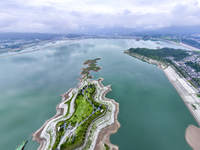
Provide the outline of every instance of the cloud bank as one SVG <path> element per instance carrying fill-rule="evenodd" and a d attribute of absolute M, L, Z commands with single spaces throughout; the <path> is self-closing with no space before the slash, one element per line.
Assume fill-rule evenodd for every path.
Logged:
<path fill-rule="evenodd" d="M 8 0 L 6 1 L 0 1 L 0 32 L 44 32 L 67 33 L 72 31 L 75 32 L 82 31 L 91 27 L 101 28 L 110 27 L 135 28 L 154 29 L 173 26 L 193 26 L 200 25 L 200 3 L 196 0 L 189 0 L 185 1 L 179 0 L 150 0 L 111 0 L 107 1 L 103 0 L 33 0 L 20 0 L 16 1 L 12 0 Z"/>

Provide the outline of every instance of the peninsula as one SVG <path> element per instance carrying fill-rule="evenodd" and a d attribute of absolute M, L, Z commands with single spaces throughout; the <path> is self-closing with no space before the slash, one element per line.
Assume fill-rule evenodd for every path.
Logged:
<path fill-rule="evenodd" d="M 177 91 L 192 114 L 196 120 L 199 125 L 200 125 L 200 101 L 199 88 L 197 88 L 197 87 L 199 83 L 197 82 L 193 82 L 192 78 L 194 77 L 194 80 L 196 76 L 191 75 L 190 72 L 187 72 L 187 69 L 182 68 L 182 67 L 179 63 L 180 61 L 183 66 L 183 62 L 186 61 L 185 67 L 188 62 L 187 58 L 194 57 L 189 54 L 193 53 L 192 51 L 188 52 L 183 50 L 177 49 L 164 48 L 158 50 L 154 49 L 138 48 L 131 48 L 125 51 L 124 52 L 124 53 L 142 60 L 151 64 L 153 64 L 157 65 L 159 69 L 162 69 L 169 80 L 174 87 Z M 200 140 L 200 129 L 192 125 L 191 125 L 187 128 L 186 133 L 186 140 L 193 149 L 200 149 L 200 145 L 198 141 Z"/>
<path fill-rule="evenodd" d="M 111 144 L 109 140 L 110 134 L 116 133 L 121 124 L 117 121 L 117 117 L 119 110 L 119 104 L 114 101 L 115 100 L 104 98 L 107 92 L 111 91 L 110 85 L 106 86 L 101 85 L 102 78 L 93 81 L 89 75 L 89 71 L 98 71 L 102 68 L 96 66 L 97 60 L 101 60 L 99 58 L 92 60 L 85 60 L 84 65 L 88 64 L 88 67 L 82 69 L 81 73 L 82 77 L 79 80 L 79 85 L 75 88 L 71 88 L 69 91 L 62 95 L 62 100 L 56 107 L 57 111 L 56 115 L 50 119 L 45 122 L 41 128 L 36 131 L 33 135 L 33 139 L 40 143 L 38 150 L 68 150 L 75 149 L 79 150 L 86 149 L 93 149 L 97 150 L 106 149 L 119 149 L 116 145 Z"/>

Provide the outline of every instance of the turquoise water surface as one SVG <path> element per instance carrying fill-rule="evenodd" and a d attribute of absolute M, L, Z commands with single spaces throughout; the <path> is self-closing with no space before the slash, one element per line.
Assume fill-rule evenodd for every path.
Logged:
<path fill-rule="evenodd" d="M 102 77 L 104 78 L 103 84 L 106 85 L 112 84 L 112 91 L 105 96 L 114 99 L 120 104 L 120 111 L 118 118 L 121 126 L 117 133 L 111 136 L 111 142 L 119 146 L 120 150 L 191 150 L 184 137 L 186 128 L 190 124 L 198 125 L 185 105 L 183 101 L 162 71 L 155 66 L 142 61 L 122 53 L 123 51 L 131 47 L 140 47 L 155 48 L 158 46 L 154 41 L 147 41 L 123 40 L 119 39 L 111 40 L 107 40 L 103 39 L 99 40 L 88 39 L 73 43 L 33 52 L 0 59 L 0 68 L 1 72 L 0 85 L 0 118 L 1 122 L 0 127 L 0 149 L 11 150 L 15 149 L 18 144 L 24 140 L 29 139 L 25 150 L 36 150 L 39 145 L 36 141 L 31 141 L 31 134 L 41 127 L 46 120 L 54 116 L 56 112 L 56 106 L 61 100 L 60 95 L 66 92 L 71 88 L 78 86 L 79 73 L 84 61 L 88 59 L 101 58 L 98 63 L 103 69 L 98 72 L 91 72 L 95 79 Z M 161 47 L 184 48 L 184 47 L 160 41 L 164 45 L 159 45 Z"/>

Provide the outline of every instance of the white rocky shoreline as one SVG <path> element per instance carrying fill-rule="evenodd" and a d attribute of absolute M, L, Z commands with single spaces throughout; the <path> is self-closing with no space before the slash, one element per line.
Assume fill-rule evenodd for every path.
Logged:
<path fill-rule="evenodd" d="M 74 112 L 74 104 L 76 96 L 77 95 L 79 90 L 89 83 L 94 83 L 96 88 L 95 95 L 95 101 L 108 106 L 108 110 L 104 116 L 97 119 L 91 123 L 87 131 L 87 136 L 83 146 L 82 146 L 76 149 L 78 150 L 83 149 L 98 149 L 100 148 L 96 148 L 99 143 L 97 141 L 98 136 L 101 130 L 111 126 L 114 124 L 116 125 L 117 123 L 117 130 L 120 126 L 120 125 L 116 119 L 119 111 L 119 104 L 112 100 L 105 98 L 105 94 L 109 91 L 111 91 L 110 86 L 111 85 L 105 86 L 101 85 L 102 78 L 101 78 L 97 80 L 93 80 L 89 79 L 85 77 L 81 78 L 78 87 L 71 89 L 66 93 L 62 95 L 62 101 L 56 107 L 57 111 L 56 115 L 52 118 L 46 121 L 41 128 L 36 131 L 33 135 L 33 140 L 35 140 L 40 143 L 38 150 L 50 150 L 53 146 L 55 142 L 56 138 L 56 124 L 61 121 L 70 118 Z M 118 149 L 118 147 L 114 145 L 113 145 L 107 141 L 105 141 L 108 146 L 112 149 Z M 65 116 L 67 112 L 68 108 L 68 105 L 64 103 L 70 100 L 72 98 L 71 103 L 67 117 Z M 113 130 L 110 130 L 110 133 L 114 133 Z M 102 150 L 105 147 L 101 147 Z M 117 131 L 115 127 L 114 129 L 116 131 Z"/>

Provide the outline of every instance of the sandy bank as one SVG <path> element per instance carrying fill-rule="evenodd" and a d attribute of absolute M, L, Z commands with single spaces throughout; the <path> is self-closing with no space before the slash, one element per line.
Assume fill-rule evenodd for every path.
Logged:
<path fill-rule="evenodd" d="M 200 125 L 200 108 L 199 104 L 200 102 L 200 98 L 199 98 L 196 96 L 197 92 L 195 88 L 185 79 L 180 77 L 179 76 L 172 68 L 172 67 L 169 66 L 169 67 L 163 70 L 166 75 L 181 97 L 192 114 L 196 120 L 199 125 Z M 193 106 L 192 105 L 196 106 L 196 110 Z"/>
<path fill-rule="evenodd" d="M 110 142 L 110 135 L 116 133 L 118 130 L 120 126 L 120 124 L 117 119 L 117 118 L 119 111 L 119 104 L 117 103 L 115 103 L 117 109 L 115 111 L 115 116 L 114 123 L 111 125 L 105 128 L 100 131 L 98 136 L 96 145 L 95 146 L 94 150 L 100 150 L 104 149 L 104 144 L 107 144 L 110 148 L 112 150 L 118 150 L 119 148 L 118 146 L 114 145 L 111 143 Z"/>
<path fill-rule="evenodd" d="M 200 150 L 200 129 L 193 125 L 189 125 L 186 131 L 186 135 L 185 133 L 186 137 L 186 140 L 191 147 L 195 150 Z"/>
<path fill-rule="evenodd" d="M 198 124 L 200 125 L 200 105 L 199 107 L 200 102 L 200 98 L 199 98 L 196 96 L 197 92 L 195 88 L 192 86 L 190 84 L 186 79 L 182 78 L 180 78 L 178 74 L 170 67 L 169 67 L 163 71 L 165 72 L 165 73 L 168 78 L 179 94 L 194 117 Z M 187 128 L 185 136 L 186 140 L 191 147 L 195 150 L 200 150 L 200 129 L 192 125 L 191 125 Z M 197 108 L 194 108 L 195 107 Z"/>
<path fill-rule="evenodd" d="M 104 99 L 108 101 L 110 101 L 114 104 L 116 109 L 115 108 L 114 117 L 114 123 L 111 125 L 105 128 L 100 131 L 98 136 L 94 150 L 100 150 L 104 149 L 104 144 L 107 144 L 110 148 L 112 150 L 118 150 L 119 148 L 118 146 L 114 145 L 111 143 L 110 142 L 110 135 L 116 133 L 118 130 L 120 126 L 120 124 L 117 119 L 119 111 L 119 103 L 117 103 L 113 100 L 105 98 L 105 96 L 110 90 L 111 92 L 111 88 L 109 87 L 107 91 L 106 90 L 102 96 L 102 99 Z M 98 80 L 100 86 L 103 87 L 103 85 L 101 83 L 102 80 Z"/>

